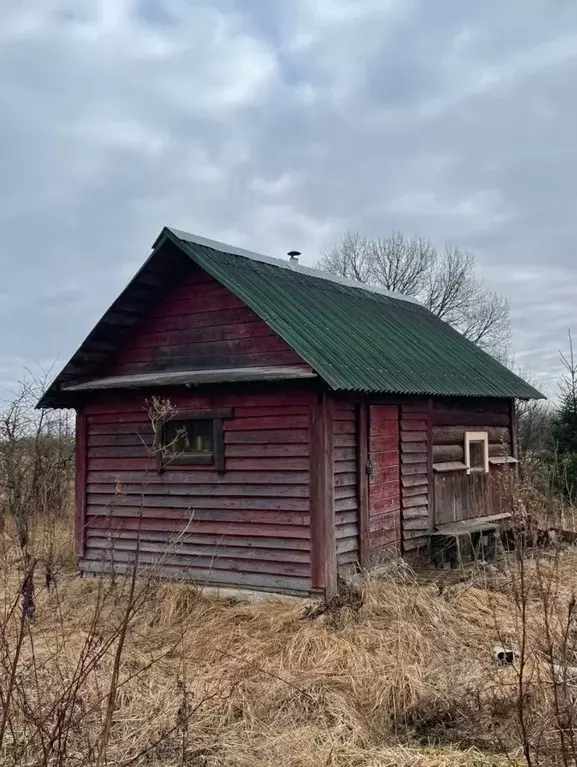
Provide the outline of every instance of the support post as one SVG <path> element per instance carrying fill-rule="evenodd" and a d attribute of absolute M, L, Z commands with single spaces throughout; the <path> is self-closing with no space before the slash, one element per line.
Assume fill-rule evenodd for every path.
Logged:
<path fill-rule="evenodd" d="M 337 593 L 337 575 L 336 534 L 334 504 L 333 429 L 333 403 L 329 393 L 322 392 L 317 403 L 312 406 L 311 433 L 311 535 L 312 583 L 314 589 L 323 589 L 327 599 Z"/>
<path fill-rule="evenodd" d="M 366 404 L 359 404 L 358 409 L 358 426 L 357 430 L 358 440 L 358 487 L 359 509 L 359 550 L 361 566 L 366 569 L 370 566 L 370 537 L 369 514 L 368 477 L 367 471 L 368 461 L 368 408 Z"/>

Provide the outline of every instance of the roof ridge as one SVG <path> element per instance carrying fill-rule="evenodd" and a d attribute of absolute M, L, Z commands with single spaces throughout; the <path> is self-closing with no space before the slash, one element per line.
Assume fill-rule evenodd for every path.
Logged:
<path fill-rule="evenodd" d="M 400 293 L 376 286 L 371 286 L 352 279 L 339 276 L 297 263 L 288 262 L 214 240 L 171 227 L 164 228 L 185 242 L 211 248 L 211 249 L 232 255 L 240 256 L 245 258 L 274 266 L 315 278 L 368 292 L 386 296 L 398 300 L 419 305 L 422 305 L 418 300 Z M 153 245 L 153 249 L 160 240 L 160 236 Z"/>

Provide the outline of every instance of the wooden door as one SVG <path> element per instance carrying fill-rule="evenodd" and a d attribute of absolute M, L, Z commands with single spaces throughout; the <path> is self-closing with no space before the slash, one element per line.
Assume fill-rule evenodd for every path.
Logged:
<path fill-rule="evenodd" d="M 400 482 L 399 427 L 399 407 L 393 406 L 370 405 L 369 410 L 368 449 L 368 529 L 369 546 L 371 550 L 387 547 L 400 549 L 401 541 L 401 505 Z"/>

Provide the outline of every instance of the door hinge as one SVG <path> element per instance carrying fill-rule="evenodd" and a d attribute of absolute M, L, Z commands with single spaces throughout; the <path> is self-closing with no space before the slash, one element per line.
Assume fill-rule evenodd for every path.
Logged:
<path fill-rule="evenodd" d="M 373 477 L 373 465 L 372 463 L 369 459 L 366 463 L 365 469 L 366 473 L 369 477 Z"/>

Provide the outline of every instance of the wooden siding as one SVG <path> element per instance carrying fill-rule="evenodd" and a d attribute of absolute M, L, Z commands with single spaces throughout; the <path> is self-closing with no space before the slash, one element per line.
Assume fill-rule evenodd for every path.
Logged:
<path fill-rule="evenodd" d="M 369 405 L 369 459 L 371 467 L 368 496 L 369 520 L 369 538 L 371 550 L 387 548 L 400 549 L 401 543 L 401 518 L 399 468 L 400 461 L 399 448 L 399 408 L 395 406 Z"/>
<path fill-rule="evenodd" d="M 138 324 L 106 370 L 106 375 L 119 375 L 157 371 L 287 365 L 309 367 L 270 327 L 226 288 L 198 267 L 191 264 L 189 272 L 182 279 L 178 288 L 161 298 Z"/>
<path fill-rule="evenodd" d="M 427 545 L 429 532 L 431 527 L 429 514 L 430 454 L 429 436 L 430 428 L 430 410 L 425 404 L 407 406 L 402 406 L 400 419 L 401 479 L 402 522 L 403 536 L 403 552 L 408 553 Z"/>
<path fill-rule="evenodd" d="M 359 562 L 359 518 L 358 429 L 356 408 L 354 404 L 341 401 L 335 404 L 333 420 L 334 511 L 336 530 L 337 564 L 340 570 L 347 569 Z"/>
<path fill-rule="evenodd" d="M 432 412 L 432 454 L 434 465 L 464 462 L 464 443 L 466 431 L 484 431 L 488 433 L 490 457 L 512 455 L 513 449 L 511 442 L 512 429 L 511 418 L 511 406 L 508 400 L 441 400 L 434 401 Z M 510 468 L 490 465 L 489 474 L 481 473 L 467 474 L 463 468 L 446 471 L 434 471 L 435 525 L 476 517 L 495 515 L 510 511 L 510 489 L 514 473 Z"/>
<path fill-rule="evenodd" d="M 83 413 L 87 426 L 86 514 L 83 540 L 85 551 L 79 565 L 84 572 L 110 570 L 112 563 L 119 572 L 129 566 L 138 549 L 138 564 L 149 566 L 158 574 L 185 577 L 196 582 L 307 594 L 311 588 L 310 489 L 310 426 L 313 395 L 305 391 L 283 394 L 221 395 L 213 397 L 171 396 L 171 402 L 179 408 L 196 409 L 232 408 L 232 417 L 224 420 L 225 448 L 225 473 L 206 465 L 173 465 L 158 473 L 156 462 L 148 456 L 153 433 L 142 400 L 112 401 L 88 405 Z"/>

